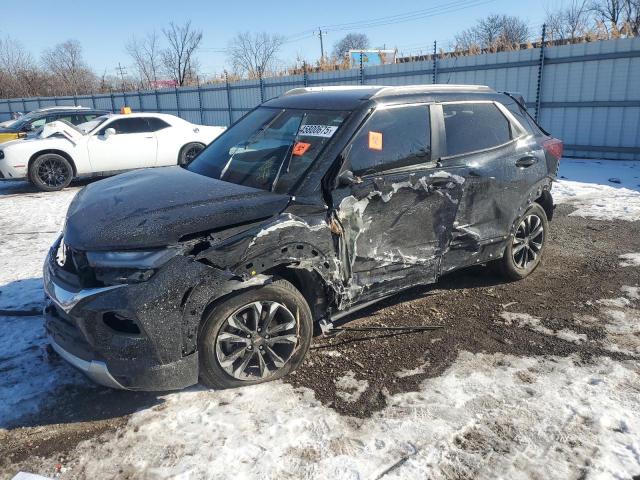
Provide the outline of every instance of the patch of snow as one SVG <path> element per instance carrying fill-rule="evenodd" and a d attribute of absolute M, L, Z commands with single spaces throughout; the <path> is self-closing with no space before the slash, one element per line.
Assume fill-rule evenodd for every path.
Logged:
<path fill-rule="evenodd" d="M 19 185 L 1 185 L 8 182 L 0 182 L 0 233 L 0 255 L 2 267 L 0 271 L 0 309 L 12 310 L 37 308 L 42 305 L 43 294 L 41 278 L 44 259 L 50 247 L 62 230 L 68 205 L 79 189 L 75 188 L 66 189 L 62 192 L 12 193 L 23 182 L 15 182 Z"/>
<path fill-rule="evenodd" d="M 0 316 L 0 428 L 4 427 L 13 420 L 35 411 L 50 399 L 50 392 L 58 387 L 86 382 L 85 378 L 62 360 L 49 361 L 44 348 L 47 343 L 41 317 L 8 317 Z"/>
<path fill-rule="evenodd" d="M 369 385 L 368 380 L 356 380 L 354 372 L 348 371 L 335 382 L 337 388 L 336 395 L 343 400 L 347 402 L 356 402 L 364 392 L 368 389 Z"/>
<path fill-rule="evenodd" d="M 623 188 L 640 191 L 640 163 L 636 161 L 614 161 L 587 159 L 564 159 L 560 162 L 560 166 L 558 175 L 561 180 L 565 179 L 580 183 L 607 185 L 616 188 L 625 187 Z M 611 179 L 620 181 L 612 183 Z"/>
<path fill-rule="evenodd" d="M 624 297 L 617 297 L 619 298 L 614 298 L 597 300 L 597 303 L 608 307 L 621 308 L 625 308 L 631 304 L 630 300 Z"/>
<path fill-rule="evenodd" d="M 429 366 L 431 362 L 427 361 L 426 362 L 413 369 L 404 369 L 394 373 L 399 378 L 403 378 L 421 374 L 425 373 L 426 370 Z"/>
<path fill-rule="evenodd" d="M 542 325 L 541 319 L 525 313 L 503 312 L 499 315 L 505 320 L 504 324 L 521 328 L 528 328 L 538 333 L 550 336 L 554 336 L 563 340 L 575 343 L 587 342 L 588 338 L 585 334 L 579 334 L 568 329 L 562 329 L 555 331 Z"/>
<path fill-rule="evenodd" d="M 635 300 L 640 300 L 640 287 L 634 286 L 622 286 L 621 289 L 624 295 L 630 299 Z"/>
<path fill-rule="evenodd" d="M 618 256 L 622 260 L 619 265 L 622 267 L 631 267 L 640 266 L 640 253 L 629 253 Z"/>
<path fill-rule="evenodd" d="M 569 215 L 602 220 L 640 221 L 640 192 L 624 188 L 616 188 L 606 185 L 590 184 L 563 180 L 559 180 L 553 183 L 552 193 L 555 204 L 569 204 L 577 209 Z"/>
<path fill-rule="evenodd" d="M 402 479 L 495 478 L 569 479 L 582 469 L 589 478 L 628 478 L 640 471 L 639 408 L 640 373 L 635 366 L 618 363 L 603 357 L 588 363 L 574 357 L 541 359 L 462 352 L 454 364 L 440 377 L 426 380 L 419 391 L 388 396 L 388 406 L 368 419 L 345 418 L 316 400 L 310 391 L 279 382 L 217 392 L 195 389 L 165 396 L 165 404 L 133 414 L 126 429 L 80 444 L 70 458 L 69 469 L 61 478 L 111 478 L 115 477 L 176 478 L 197 478 L 224 476 L 231 466 L 235 478 L 376 478 L 386 472 L 386 477 Z"/>

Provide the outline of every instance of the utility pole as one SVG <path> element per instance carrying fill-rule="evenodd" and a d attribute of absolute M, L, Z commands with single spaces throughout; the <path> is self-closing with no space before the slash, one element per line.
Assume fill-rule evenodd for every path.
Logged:
<path fill-rule="evenodd" d="M 127 73 L 125 67 L 122 67 L 120 63 L 118 63 L 118 68 L 117 66 L 116 71 L 120 74 L 122 85 L 123 92 L 125 89 L 125 84 L 124 77 Z"/>
<path fill-rule="evenodd" d="M 319 28 L 318 30 L 319 34 L 320 43 L 321 53 L 321 61 L 324 60 L 325 55 L 324 52 L 323 38 L 323 34 L 326 34 L 326 30 L 324 33 L 320 27 Z"/>

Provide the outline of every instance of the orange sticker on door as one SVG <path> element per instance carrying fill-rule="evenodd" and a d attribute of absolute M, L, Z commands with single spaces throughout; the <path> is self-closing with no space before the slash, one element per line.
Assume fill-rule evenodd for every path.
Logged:
<path fill-rule="evenodd" d="M 381 132 L 369 131 L 368 144 L 369 149 L 374 150 L 381 151 L 383 148 L 383 137 Z"/>
<path fill-rule="evenodd" d="M 293 148 L 293 152 L 292 152 L 294 156 L 302 156 L 307 152 L 311 145 L 310 143 L 301 142 L 297 142 L 294 146 Z"/>

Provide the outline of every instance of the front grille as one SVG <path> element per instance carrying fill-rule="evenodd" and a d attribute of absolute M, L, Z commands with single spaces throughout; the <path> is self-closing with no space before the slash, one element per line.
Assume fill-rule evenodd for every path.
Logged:
<path fill-rule="evenodd" d="M 67 283 L 82 288 L 92 288 L 104 286 L 101 282 L 97 281 L 94 270 L 89 264 L 85 252 L 73 249 L 62 242 L 61 242 L 51 261 L 55 264 L 53 270 L 55 275 Z"/>

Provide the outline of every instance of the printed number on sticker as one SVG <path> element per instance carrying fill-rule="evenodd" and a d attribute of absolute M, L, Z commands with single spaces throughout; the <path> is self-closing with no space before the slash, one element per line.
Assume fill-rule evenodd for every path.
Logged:
<path fill-rule="evenodd" d="M 338 127 L 337 126 L 319 125 L 305 125 L 300 127 L 298 135 L 307 136 L 330 137 L 334 134 Z"/>

